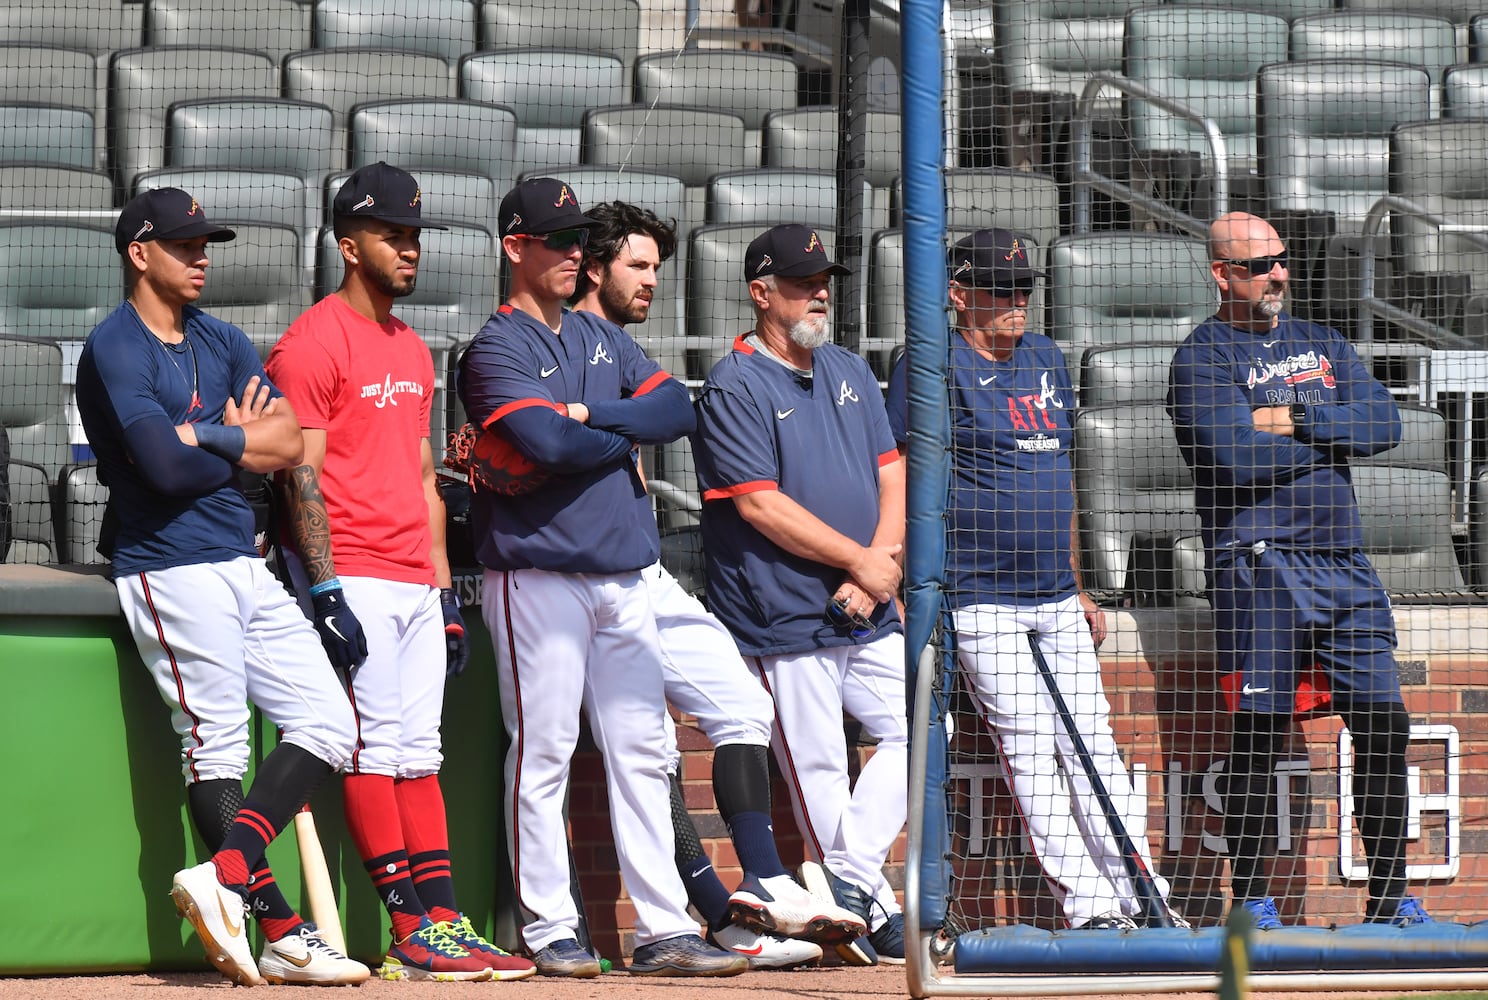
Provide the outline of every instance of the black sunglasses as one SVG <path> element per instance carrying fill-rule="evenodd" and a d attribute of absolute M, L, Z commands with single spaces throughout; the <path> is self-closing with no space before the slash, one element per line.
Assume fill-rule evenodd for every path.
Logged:
<path fill-rule="evenodd" d="M 876 632 L 877 626 L 868 618 L 860 614 L 848 614 L 845 602 L 834 598 L 828 603 L 825 614 L 827 623 L 840 631 L 847 631 L 853 639 L 866 639 Z"/>
<path fill-rule="evenodd" d="M 567 229 L 541 235 L 521 234 L 515 234 L 518 238 L 541 241 L 546 248 L 559 252 L 565 252 L 576 246 L 582 248 L 586 247 L 589 237 L 589 229 Z"/>
<path fill-rule="evenodd" d="M 1262 256 L 1245 259 L 1233 259 L 1221 258 L 1219 262 L 1243 269 L 1252 277 L 1269 274 L 1274 267 L 1279 265 L 1284 269 L 1289 267 L 1288 254 L 1285 250 L 1278 254 Z"/>

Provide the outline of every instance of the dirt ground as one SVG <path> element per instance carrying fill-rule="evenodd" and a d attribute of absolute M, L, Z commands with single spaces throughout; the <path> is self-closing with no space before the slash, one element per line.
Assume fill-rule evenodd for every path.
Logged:
<path fill-rule="evenodd" d="M 790 972 L 756 972 L 725 980 L 647 979 L 612 973 L 595 980 L 530 979 L 513 983 L 390 983 L 373 980 L 355 989 L 360 1000 L 447 1000 L 484 994 L 509 994 L 533 1000 L 679 1000 L 706 995 L 706 1000 L 764 1000 L 779 997 L 794 1000 L 854 1000 L 908 996 L 903 968 L 884 966 L 869 969 L 828 968 Z M 0 1000 L 156 1000 L 191 1000 L 225 996 L 235 988 L 212 973 L 151 975 L 17 978 L 0 979 Z M 1283 1000 L 1378 1000 L 1403 996 L 1399 990 L 1373 993 L 1268 993 L 1255 996 Z M 1162 994 L 1175 1000 L 1210 1000 L 1212 993 Z M 1405 995 L 1424 998 L 1446 996 L 1438 992 Z M 1454 998 L 1473 996 L 1488 998 L 1488 994 L 1450 994 Z M 1111 995 L 1093 1000 L 1120 1000 Z"/>

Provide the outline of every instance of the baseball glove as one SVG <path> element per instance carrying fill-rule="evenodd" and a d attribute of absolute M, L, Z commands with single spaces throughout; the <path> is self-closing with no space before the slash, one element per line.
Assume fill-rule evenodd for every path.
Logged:
<path fill-rule="evenodd" d="M 536 465 L 520 453 L 506 438 L 495 432 L 476 428 L 468 422 L 450 435 L 443 464 L 468 478 L 472 491 L 483 490 L 510 496 L 526 494 L 542 486 L 552 478 L 551 472 Z"/>

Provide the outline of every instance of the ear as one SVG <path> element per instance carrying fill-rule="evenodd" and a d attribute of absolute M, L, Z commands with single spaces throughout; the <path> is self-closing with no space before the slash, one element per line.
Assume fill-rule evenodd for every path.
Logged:
<path fill-rule="evenodd" d="M 948 288 L 948 295 L 950 303 L 954 309 L 965 312 L 968 307 L 968 297 L 965 288 L 957 283 L 951 283 Z"/>
<path fill-rule="evenodd" d="M 763 310 L 768 308 L 770 288 L 764 281 L 756 279 L 749 282 L 748 288 L 750 296 L 756 308 Z"/>
<path fill-rule="evenodd" d="M 514 263 L 519 263 L 521 259 L 523 246 L 524 241 L 514 236 L 508 235 L 501 238 L 501 246 L 508 260 Z"/>
<path fill-rule="evenodd" d="M 585 275 L 592 284 L 596 287 L 602 286 L 605 273 L 606 267 L 596 261 L 586 261 L 584 268 Z"/>
<path fill-rule="evenodd" d="M 140 242 L 132 242 L 127 246 L 126 253 L 130 265 L 138 272 L 142 274 L 146 272 L 148 267 L 146 245 Z"/>
<path fill-rule="evenodd" d="M 1218 261 L 1210 261 L 1211 273 L 1219 288 L 1221 295 L 1227 293 L 1230 284 L 1225 269 L 1226 265 Z"/>

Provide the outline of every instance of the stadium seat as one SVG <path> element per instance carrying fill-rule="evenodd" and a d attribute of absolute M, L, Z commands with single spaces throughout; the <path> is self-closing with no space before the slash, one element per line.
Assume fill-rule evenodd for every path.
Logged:
<path fill-rule="evenodd" d="M 67 409 L 68 388 L 64 383 L 64 356 L 61 348 L 56 342 L 0 337 L 0 426 L 5 426 L 10 446 L 10 458 L 43 468 L 50 480 L 71 458 Z"/>
<path fill-rule="evenodd" d="M 1399 195 L 1456 224 L 1481 226 L 1488 223 L 1488 166 L 1482 154 L 1488 147 L 1488 119 L 1451 119 L 1396 126 L 1389 138 L 1389 193 Z M 1426 272 L 1468 274 L 1473 292 L 1488 290 L 1488 250 L 1459 234 L 1439 231 L 1435 227 L 1404 213 L 1393 213 L 1390 222 L 1396 269 L 1400 273 Z"/>
<path fill-rule="evenodd" d="M 106 79 L 99 56 L 83 48 L 67 48 L 56 44 L 24 43 L 13 40 L 0 44 L 0 103 L 44 103 L 86 110 L 93 114 L 95 143 L 91 167 L 102 169 L 108 164 L 104 124 L 107 113 L 106 88 L 100 84 Z"/>
<path fill-rule="evenodd" d="M 13 564 L 48 564 L 58 562 L 50 483 L 46 471 L 39 466 L 12 458 L 8 466 L 10 490 L 11 542 L 6 561 Z"/>
<path fill-rule="evenodd" d="M 114 216 L 112 183 L 107 175 L 101 171 L 48 164 L 22 163 L 0 163 L 0 191 L 4 191 L 4 202 L 0 206 L 0 221 L 56 213 L 59 217 L 86 217 L 90 224 L 111 224 Z"/>
<path fill-rule="evenodd" d="M 255 169 L 180 167 L 148 172 L 137 176 L 131 195 L 168 186 L 182 189 L 195 196 L 214 222 L 246 222 L 289 227 L 303 233 L 311 223 L 307 213 L 306 180 L 298 174 Z"/>
<path fill-rule="evenodd" d="M 1081 356 L 1079 367 L 1080 405 L 1084 407 L 1119 404 L 1162 402 L 1166 397 L 1170 365 L 1176 348 L 1174 343 L 1132 344 L 1116 346 L 1087 348 Z"/>
<path fill-rule="evenodd" d="M 29 45 L 54 45 L 86 50 L 96 57 L 106 56 L 110 51 L 141 45 L 143 5 L 135 3 L 122 3 L 118 0 L 59 0 L 59 2 L 0 3 L 0 37 L 8 42 Z"/>
<path fill-rule="evenodd" d="M 511 107 L 517 118 L 517 172 L 553 169 L 580 162 L 582 116 L 588 107 L 620 104 L 629 101 L 629 89 L 619 57 L 570 49 L 513 49 L 470 54 L 461 60 L 458 71 L 459 97 Z"/>
<path fill-rule="evenodd" d="M 1296 61 L 1331 59 L 1392 61 L 1418 67 L 1428 72 L 1433 87 L 1439 86 L 1445 69 L 1458 61 L 1456 29 L 1450 20 L 1404 11 L 1381 12 L 1352 10 L 1309 15 L 1293 20 L 1290 32 L 1290 59 Z M 1433 90 L 1430 117 L 1436 117 L 1439 105 Z"/>
<path fill-rule="evenodd" d="M 1255 77 L 1261 65 L 1288 59 L 1288 26 L 1285 18 L 1246 10 L 1196 6 L 1165 5 L 1139 8 L 1126 14 L 1124 70 L 1128 78 L 1190 108 L 1213 121 L 1224 135 L 1232 175 L 1243 175 L 1255 170 Z M 1134 148 L 1143 153 L 1174 150 L 1209 156 L 1209 146 L 1202 129 L 1147 102 L 1131 99 L 1128 104 Z"/>
<path fill-rule="evenodd" d="M 312 47 L 321 49 L 344 48 L 384 48 L 401 49 L 438 56 L 453 66 L 463 54 L 476 49 L 476 15 L 472 0 L 315 0 L 311 20 Z"/>
<path fill-rule="evenodd" d="M 1295 18 L 1309 14 L 1330 11 L 1339 5 L 1334 0 L 1240 0 L 1236 3 L 1225 5 L 1230 8 L 1278 16 L 1290 21 Z"/>
<path fill-rule="evenodd" d="M 185 168 L 244 168 L 295 174 L 317 187 L 326 175 L 345 166 L 345 153 L 335 144 L 332 111 L 324 105 L 282 98 L 214 98 L 174 102 L 167 112 L 166 148 L 170 166 Z"/>
<path fill-rule="evenodd" d="M 243 329 L 263 358 L 293 321 L 313 303 L 311 273 L 303 265 L 303 234 L 290 226 L 234 223 L 235 239 L 209 247 L 210 264 L 206 284 L 198 304 L 213 315 Z"/>
<path fill-rule="evenodd" d="M 98 552 L 98 541 L 110 490 L 99 482 L 96 462 L 69 465 L 62 470 L 59 479 L 58 518 L 58 543 L 60 562 L 74 564 L 99 564 L 107 561 Z"/>
<path fill-rule="evenodd" d="M 122 298 L 119 259 L 110 230 L 60 222 L 35 221 L 0 224 L 0 336 L 31 338 L 55 341 L 84 340 L 94 327 Z"/>
<path fill-rule="evenodd" d="M 1365 552 L 1395 603 L 1412 602 L 1436 603 L 1467 596 L 1465 581 L 1456 556 L 1451 527 L 1451 485 L 1447 469 L 1447 430 L 1444 415 L 1426 407 L 1400 406 L 1403 426 L 1402 442 L 1382 454 L 1351 461 L 1353 487 L 1363 523 Z"/>
<path fill-rule="evenodd" d="M 382 160 L 413 172 L 419 168 L 475 172 L 491 178 L 498 192 L 506 193 L 516 178 L 516 118 L 510 108 L 466 100 L 411 100 L 374 102 L 357 106 L 351 117 L 351 169 Z"/>
<path fill-rule="evenodd" d="M 244 97 L 277 98 L 279 91 L 278 67 L 263 53 L 221 48 L 174 46 L 120 50 L 111 55 L 108 72 L 110 165 L 119 191 L 130 191 L 136 174 L 165 167 L 165 127 L 168 108 L 175 102 L 211 98 Z"/>
<path fill-rule="evenodd" d="M 628 171 L 632 168 L 674 175 L 682 180 L 687 190 L 687 220 L 694 222 L 705 218 L 705 184 L 715 173 L 757 167 L 757 150 L 748 144 L 743 119 L 736 114 L 683 107 L 630 105 L 591 109 L 584 114 L 582 129 L 582 163 Z"/>
<path fill-rule="evenodd" d="M 1110 232 L 1059 237 L 1048 249 L 1049 334 L 1063 347 L 1074 376 L 1076 361 L 1088 347 L 1157 342 L 1177 344 L 1217 307 L 1217 290 L 1211 276 L 1204 241 L 1190 237 L 1148 233 Z"/>
<path fill-rule="evenodd" d="M 629 81 L 640 47 L 640 7 L 636 0 L 585 0 L 581 3 L 557 5 L 537 0 L 482 0 L 479 4 L 480 43 L 481 49 L 538 48 L 572 47 L 586 52 L 614 55 L 622 61 L 625 81 Z"/>
<path fill-rule="evenodd" d="M 772 112 L 794 109 L 798 104 L 797 68 L 792 58 L 782 54 L 732 49 L 692 49 L 651 53 L 638 58 L 635 67 L 635 101 L 642 104 L 669 104 L 732 112 L 743 118 L 749 142 L 758 150 L 765 117 Z"/>
<path fill-rule="evenodd" d="M 1488 118 L 1488 66 L 1463 64 L 1450 67 L 1444 73 L 1442 85 L 1443 96 L 1442 109 L 1443 118 Z"/>
<path fill-rule="evenodd" d="M 1140 0 L 994 0 L 992 7 L 996 43 L 995 57 L 1003 81 L 1011 91 L 1057 92 L 1078 97 L 1091 76 L 1101 72 L 1121 75 L 1124 25 L 1127 11 L 1141 5 Z M 1106 88 L 1097 101 L 1097 111 L 1112 115 L 1121 107 L 1118 93 Z"/>
<path fill-rule="evenodd" d="M 22 104 L 0 103 L 0 161 L 31 162 L 83 169 L 91 169 L 96 161 L 94 116 L 92 111 L 61 105 L 35 103 Z"/>
<path fill-rule="evenodd" d="M 1258 73 L 1258 163 L 1268 211 L 1274 215 L 1299 212 L 1332 212 L 1340 232 L 1356 229 L 1371 206 L 1388 189 L 1387 160 L 1389 130 L 1397 124 L 1431 119 L 1432 87 L 1426 70 L 1396 64 L 1324 60 L 1271 64 Z"/>
<path fill-rule="evenodd" d="M 456 95 L 452 69 L 442 58 L 425 53 L 398 50 L 366 48 L 327 49 L 291 53 L 283 61 L 283 88 L 286 97 L 325 105 L 333 111 L 335 133 L 332 142 L 335 149 L 344 151 L 348 145 L 347 135 L 352 111 L 356 105 L 387 100 L 446 99 Z"/>
<path fill-rule="evenodd" d="M 1084 586 L 1111 596 L 1128 595 L 1141 605 L 1204 604 L 1204 556 L 1191 476 L 1179 450 L 1170 420 L 1161 401 L 1080 408 L 1073 416 L 1075 478 L 1082 550 L 1081 564 Z"/>
<path fill-rule="evenodd" d="M 710 224 L 755 223 L 764 225 L 791 222 L 820 227 L 831 227 L 836 220 L 838 189 L 835 173 L 827 171 L 791 171 L 766 168 L 723 172 L 715 175 L 708 181 L 705 198 L 706 221 Z M 866 199 L 870 193 L 865 182 L 863 194 Z"/>
<path fill-rule="evenodd" d="M 277 64 L 290 52 L 311 47 L 310 5 L 296 0 L 179 0 L 145 0 L 143 44 L 150 46 L 179 45 L 220 45 L 263 52 Z"/>
<path fill-rule="evenodd" d="M 881 379 L 886 380 L 892 366 L 890 358 L 895 348 L 905 343 L 904 247 L 902 230 L 891 229 L 874 232 L 868 244 L 867 320 L 866 335 L 860 344 L 859 353 L 865 357 Z"/>
<path fill-rule="evenodd" d="M 1469 22 L 1469 61 L 1473 63 L 1488 61 L 1488 13 L 1480 13 L 1473 16 Z"/>
<path fill-rule="evenodd" d="M 1017 169 L 989 167 L 947 169 L 943 173 L 947 228 L 963 234 L 982 228 L 999 227 L 1029 234 L 1039 246 L 1047 247 L 1060 233 L 1060 193 L 1055 178 L 1045 174 Z M 892 187 L 891 217 L 902 222 L 902 182 L 897 177 Z"/>
<path fill-rule="evenodd" d="M 829 108 L 813 107 L 772 112 L 765 117 L 762 132 L 762 164 L 767 167 L 794 170 L 836 170 L 839 144 L 837 111 Z M 864 119 L 864 173 L 873 195 L 869 224 L 872 228 L 884 228 L 892 224 L 893 214 L 891 187 L 901 171 L 901 119 L 896 112 L 869 112 Z"/>

